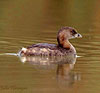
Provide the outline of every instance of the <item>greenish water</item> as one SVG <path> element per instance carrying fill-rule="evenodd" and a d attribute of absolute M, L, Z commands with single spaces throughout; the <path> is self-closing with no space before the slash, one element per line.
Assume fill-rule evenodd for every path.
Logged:
<path fill-rule="evenodd" d="M 36 92 L 37 93 L 67 93 L 65 92 L 74 93 L 99 93 L 100 89 L 99 87 L 100 85 L 100 30 L 100 6 L 100 2 L 97 0 L 88 0 L 84 1 L 80 0 L 1 0 L 0 3 L 0 93 L 32 93 Z M 28 61 L 24 62 L 21 61 L 21 58 L 15 56 L 11 55 L 1 55 L 4 53 L 16 53 L 23 47 L 25 47 L 34 43 L 57 43 L 56 40 L 56 36 L 58 29 L 63 26 L 70 26 L 75 27 L 78 31 L 80 33 L 83 35 L 83 39 L 75 39 L 71 40 L 71 42 L 75 47 L 77 51 L 78 56 L 82 56 L 76 59 L 76 63 L 74 64 L 51 64 L 47 63 L 53 59 L 42 58 L 42 59 L 37 58 L 29 59 L 28 57 Z M 64 62 L 64 59 L 60 60 Z M 22 58 L 23 59 L 25 60 L 25 58 Z"/>

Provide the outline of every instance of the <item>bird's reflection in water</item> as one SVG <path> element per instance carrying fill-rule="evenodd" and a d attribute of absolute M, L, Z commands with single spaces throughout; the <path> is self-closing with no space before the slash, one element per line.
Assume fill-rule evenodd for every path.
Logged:
<path fill-rule="evenodd" d="M 64 85 L 70 86 L 74 84 L 75 82 L 80 80 L 81 78 L 80 79 L 80 74 L 73 71 L 72 72 L 73 69 L 75 64 L 71 63 L 67 63 L 69 64 L 58 64 L 57 69 L 57 79 L 61 86 L 61 84 L 66 84 Z M 74 60 L 73 59 L 73 61 L 74 61 Z"/>
<path fill-rule="evenodd" d="M 30 56 L 26 56 L 20 57 L 21 62 L 26 63 L 24 62 L 28 62 L 33 65 L 45 66 L 45 67 L 49 66 L 53 67 L 52 66 L 56 65 L 57 67 L 56 73 L 57 77 L 57 79 L 58 83 L 63 84 L 65 84 L 69 86 L 74 84 L 75 82 L 80 80 L 81 78 L 80 79 L 80 74 L 76 73 L 78 72 L 71 71 L 75 68 L 74 67 L 76 61 L 76 57 L 77 59 L 76 55 L 69 55 L 67 56 L 63 56 L 65 57 L 60 56 L 58 57 L 52 56 L 54 57 L 40 56 L 32 56 L 34 57 Z"/>

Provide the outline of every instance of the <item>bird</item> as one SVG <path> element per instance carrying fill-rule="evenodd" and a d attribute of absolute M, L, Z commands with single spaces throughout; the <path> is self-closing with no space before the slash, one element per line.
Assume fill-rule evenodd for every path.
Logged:
<path fill-rule="evenodd" d="M 19 51 L 20 56 L 65 56 L 71 54 L 76 54 L 76 50 L 73 45 L 69 42 L 70 39 L 77 38 L 82 38 L 82 35 L 78 33 L 76 29 L 72 27 L 64 26 L 66 27 L 61 27 L 58 32 L 57 35 L 57 40 L 58 44 L 41 43 L 34 44 L 30 46 L 29 46 L 26 48 L 23 47 L 20 51 L 20 53 Z"/>

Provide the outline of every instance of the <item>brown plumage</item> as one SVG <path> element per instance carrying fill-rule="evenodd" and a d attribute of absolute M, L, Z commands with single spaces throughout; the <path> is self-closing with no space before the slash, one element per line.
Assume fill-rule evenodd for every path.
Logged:
<path fill-rule="evenodd" d="M 43 43 L 35 44 L 32 45 L 26 48 L 22 48 L 21 52 L 20 50 L 20 55 L 23 56 L 32 56 L 36 55 L 51 56 L 62 56 L 67 55 L 71 53 L 72 53 L 76 54 L 76 50 L 75 49 L 69 41 L 69 39 L 75 38 L 78 37 L 83 37 L 78 33 L 77 32 L 74 28 L 70 27 L 62 27 L 58 32 L 57 37 L 58 45 L 54 44 Z"/>

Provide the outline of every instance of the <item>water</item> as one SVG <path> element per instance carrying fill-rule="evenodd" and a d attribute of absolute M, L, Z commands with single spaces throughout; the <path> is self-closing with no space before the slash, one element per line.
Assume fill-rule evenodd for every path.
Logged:
<path fill-rule="evenodd" d="M 34 93 L 32 92 L 41 93 L 67 93 L 65 92 L 74 93 L 99 93 L 100 89 L 99 87 L 100 85 L 100 50 L 100 22 L 99 13 L 100 7 L 99 3 L 100 3 L 98 0 L 86 0 L 85 2 L 81 0 L 46 0 L 1 0 L 0 3 L 0 92 L 3 93 Z M 80 57 L 76 58 L 76 62 L 73 64 L 63 63 L 65 64 L 50 64 L 51 59 L 47 58 L 41 58 L 43 59 L 35 58 L 31 59 L 30 57 L 26 62 L 26 58 L 20 58 L 15 55 L 22 47 L 25 47 L 34 43 L 57 43 L 56 40 L 56 36 L 58 29 L 63 26 L 70 26 L 75 27 L 78 31 L 78 32 L 82 34 L 83 38 L 81 39 L 75 39 L 71 40 L 71 42 L 75 47 L 77 51 L 77 55 L 82 57 Z M 8 55 L 4 55 L 4 53 L 14 53 L 14 55 L 12 54 Z"/>

